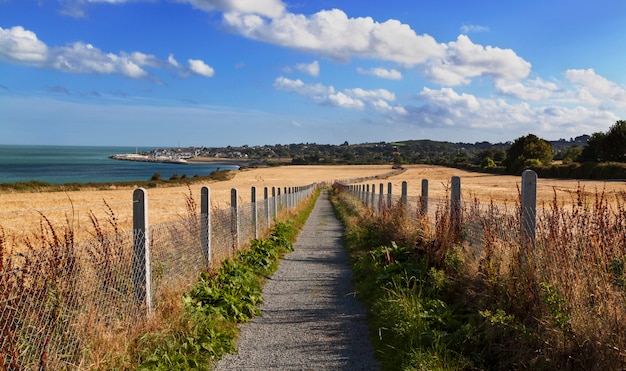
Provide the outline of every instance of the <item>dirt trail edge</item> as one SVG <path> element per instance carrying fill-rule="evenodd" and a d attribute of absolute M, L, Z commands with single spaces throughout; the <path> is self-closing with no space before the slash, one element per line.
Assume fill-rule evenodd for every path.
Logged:
<path fill-rule="evenodd" d="M 228 354 L 215 366 L 215 370 L 378 370 L 379 366 L 373 355 L 373 349 L 369 341 L 365 309 L 355 298 L 348 258 L 342 243 L 343 227 L 334 214 L 326 191 L 322 193 L 294 246 L 295 251 L 285 256 L 274 275 L 267 282 L 263 290 L 264 302 L 262 308 L 262 316 L 256 317 L 242 327 L 238 343 L 238 354 Z"/>

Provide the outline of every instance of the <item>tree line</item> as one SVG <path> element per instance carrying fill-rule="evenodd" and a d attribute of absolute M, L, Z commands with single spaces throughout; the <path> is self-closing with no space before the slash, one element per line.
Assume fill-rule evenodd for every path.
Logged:
<path fill-rule="evenodd" d="M 473 170 L 507 174 L 518 174 L 528 168 L 545 172 L 547 176 L 589 178 L 620 176 L 612 170 L 607 174 L 607 163 L 617 169 L 624 168 L 615 163 L 626 163 L 626 121 L 620 119 L 606 132 L 598 132 L 591 135 L 582 135 L 574 138 L 549 141 L 530 134 L 518 138 L 512 142 L 492 143 L 486 141 L 473 143 L 455 143 L 443 141 L 423 140 L 414 140 L 353 144 L 346 142 L 340 145 L 305 143 L 281 145 L 248 146 L 217 148 L 194 148 L 201 156 L 214 157 L 242 157 L 268 164 L 277 163 L 284 164 L 285 160 L 293 164 L 392 164 L 397 167 L 406 164 L 432 164 L 467 168 Z M 606 174 L 593 174 L 600 166 Z"/>

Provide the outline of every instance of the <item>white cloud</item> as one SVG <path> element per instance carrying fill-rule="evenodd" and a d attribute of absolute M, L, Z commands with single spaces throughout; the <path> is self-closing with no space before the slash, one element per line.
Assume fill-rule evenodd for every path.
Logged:
<path fill-rule="evenodd" d="M 319 61 L 313 61 L 312 63 L 308 64 L 304 63 L 300 64 L 297 64 L 295 68 L 299 71 L 310 75 L 314 77 L 319 77 L 320 71 Z"/>
<path fill-rule="evenodd" d="M 201 60 L 194 59 L 190 59 L 188 60 L 190 71 L 195 74 L 200 75 L 207 77 L 212 77 L 214 74 L 214 69 Z"/>
<path fill-rule="evenodd" d="M 279 0 L 177 0 L 180 2 L 189 3 L 194 7 L 206 11 L 214 11 L 231 12 L 241 14 L 255 14 L 267 17 L 274 18 L 281 16 L 285 10 L 285 4 Z"/>
<path fill-rule="evenodd" d="M 460 29 L 463 34 L 466 34 L 478 32 L 488 32 L 490 31 L 489 27 L 480 25 L 470 25 L 464 24 Z"/>
<path fill-rule="evenodd" d="M 626 109 L 626 90 L 615 83 L 599 75 L 592 69 L 580 70 L 582 69 L 571 69 L 566 71 L 565 76 L 567 80 L 579 87 L 578 94 L 581 99 L 591 103 L 599 103 L 603 101 L 607 101 L 612 104 Z"/>
<path fill-rule="evenodd" d="M 178 68 L 180 67 L 180 63 L 174 58 L 173 54 L 171 54 L 168 56 L 168 60 L 167 60 L 170 65 L 176 68 Z"/>
<path fill-rule="evenodd" d="M 609 111 L 589 109 L 581 105 L 567 107 L 549 104 L 537 106 L 533 106 L 525 102 L 514 104 L 509 103 L 502 99 L 479 98 L 471 94 L 459 93 L 450 88 L 432 89 L 424 88 L 418 97 L 422 104 L 417 106 L 405 106 L 407 113 L 403 119 L 405 123 L 428 127 L 439 127 L 500 130 L 505 131 L 506 136 L 512 139 L 525 133 L 532 132 L 541 137 L 549 138 L 570 135 L 578 135 L 595 131 L 618 119 L 616 115 Z"/>
<path fill-rule="evenodd" d="M 499 79 L 495 80 L 494 85 L 495 90 L 501 94 L 528 101 L 540 101 L 551 97 L 558 89 L 557 85 L 554 83 L 546 82 L 538 78 L 534 80 L 524 81 L 514 81 Z"/>
<path fill-rule="evenodd" d="M 469 84 L 469 77 L 484 76 L 489 76 L 497 79 L 516 80 L 527 77 L 530 72 L 531 64 L 518 56 L 513 50 L 489 46 L 485 47 L 475 44 L 466 35 L 459 35 L 456 42 L 451 42 L 446 45 L 446 57 L 438 59 L 434 58 L 425 64 L 423 69 L 426 76 L 430 79 L 442 85 L 454 85 Z"/>
<path fill-rule="evenodd" d="M 338 9 L 320 11 L 310 16 L 285 12 L 279 17 L 269 20 L 256 15 L 237 13 L 228 13 L 224 15 L 224 24 L 245 37 L 285 47 L 312 52 L 337 60 L 345 61 L 353 57 L 371 58 L 391 61 L 410 66 L 422 63 L 430 58 L 444 56 L 445 46 L 437 43 L 430 35 L 418 35 L 407 24 L 403 24 L 396 20 L 389 20 L 382 23 L 376 22 L 370 17 L 350 18 L 342 11 Z"/>
<path fill-rule="evenodd" d="M 105 53 L 91 45 L 79 42 L 66 46 L 52 49 L 50 53 L 51 55 L 47 63 L 51 68 L 65 72 L 83 74 L 118 74 L 132 78 L 143 78 L 148 76 L 148 72 L 144 70 L 132 55 Z M 138 58 L 140 63 L 142 58 Z"/>
<path fill-rule="evenodd" d="M 82 42 L 75 42 L 64 46 L 48 47 L 44 42 L 40 41 L 35 33 L 20 26 L 9 29 L 0 28 L 0 60 L 18 64 L 23 64 L 70 73 L 81 74 L 115 74 L 134 79 L 151 78 L 151 75 L 144 67 L 161 68 L 168 66 L 183 70 L 184 68 L 174 58 L 171 53 L 166 61 L 159 60 L 156 56 L 136 51 L 132 52 L 107 53 L 90 44 Z M 200 60 L 189 59 L 189 71 L 184 71 L 183 75 L 191 73 L 211 77 L 214 73 L 213 69 Z M 156 78 L 152 78 L 154 83 L 160 81 Z"/>
<path fill-rule="evenodd" d="M 305 84 L 301 79 L 292 80 L 281 76 L 276 79 L 273 85 L 276 89 L 284 90 L 295 93 L 311 97 L 321 96 L 325 96 L 330 95 L 335 93 L 335 89 L 331 86 L 327 87 L 319 83 L 313 84 Z"/>
<path fill-rule="evenodd" d="M 395 62 L 406 67 L 419 66 L 427 77 L 438 84 L 451 86 L 469 83 L 472 77 L 487 76 L 499 79 L 517 80 L 527 77 L 532 65 L 517 55 L 513 50 L 475 44 L 465 35 L 459 35 L 456 41 L 445 44 L 437 43 L 434 38 L 428 35 L 419 35 L 408 25 L 393 19 L 380 23 L 369 17 L 350 18 L 342 11 L 338 9 L 320 11 L 310 16 L 285 12 L 279 17 L 268 20 L 254 14 L 228 13 L 224 15 L 224 24 L 245 37 L 285 47 L 311 52 L 341 61 L 356 57 Z M 397 77 L 398 73 L 386 75 L 384 70 L 370 72 L 379 76 L 383 75 Z"/>
<path fill-rule="evenodd" d="M 44 64 L 48 57 L 48 46 L 39 40 L 34 32 L 27 30 L 20 26 L 16 26 L 9 29 L 4 29 L 0 26 L 0 60 L 4 60 L 16 63 L 24 63 L 34 65 Z"/>
<path fill-rule="evenodd" d="M 394 69 L 376 68 L 364 69 L 359 67 L 356 71 L 360 74 L 386 79 L 395 80 L 402 80 L 402 75 L 400 71 Z"/>
<path fill-rule="evenodd" d="M 300 80 L 292 80 L 281 76 L 276 79 L 274 83 L 274 88 L 306 96 L 314 102 L 321 105 L 329 105 L 352 110 L 362 110 L 369 107 L 377 111 L 390 114 L 401 115 L 406 114 L 406 109 L 399 105 L 393 106 L 388 103 L 396 100 L 395 94 L 385 89 L 366 90 L 361 88 L 346 89 L 340 92 L 336 92 L 334 87 L 330 86 L 326 86 L 319 83 L 313 84 L 307 84 Z"/>
<path fill-rule="evenodd" d="M 322 102 L 327 103 L 332 105 L 337 106 L 342 108 L 359 110 L 364 108 L 365 104 L 362 100 L 351 97 L 339 91 L 338 93 L 330 95 Z"/>
<path fill-rule="evenodd" d="M 370 101 L 384 100 L 385 101 L 395 101 L 395 94 L 385 89 L 367 90 L 360 88 L 355 88 L 353 89 L 346 89 L 346 92 L 350 95 L 362 99 Z"/>

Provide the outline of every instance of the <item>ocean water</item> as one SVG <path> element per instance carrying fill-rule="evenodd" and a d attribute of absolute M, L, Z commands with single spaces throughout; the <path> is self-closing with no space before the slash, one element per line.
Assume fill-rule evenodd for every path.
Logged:
<path fill-rule="evenodd" d="M 207 175 L 218 169 L 237 169 L 237 166 L 227 165 L 199 164 L 181 164 L 134 162 L 109 159 L 109 155 L 151 150 L 154 148 L 138 147 L 100 147 L 78 146 L 38 146 L 0 145 L 0 183 L 9 183 L 34 180 L 38 180 L 56 184 L 71 183 L 110 182 L 144 180 L 149 180 L 157 171 L 165 180 L 175 173 L 180 176 L 184 174 L 190 177 L 196 175 Z"/>

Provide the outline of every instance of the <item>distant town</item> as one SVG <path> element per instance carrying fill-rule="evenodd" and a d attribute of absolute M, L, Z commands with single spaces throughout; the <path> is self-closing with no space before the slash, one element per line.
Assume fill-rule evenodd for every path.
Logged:
<path fill-rule="evenodd" d="M 213 162 L 235 163 L 244 166 L 283 164 L 365 164 L 402 163 L 416 163 L 437 164 L 480 163 L 486 156 L 497 160 L 502 159 L 512 142 L 497 143 L 493 144 L 488 142 L 460 143 L 426 140 L 407 140 L 409 141 L 353 144 L 346 142 L 340 145 L 306 143 L 279 145 L 210 147 L 158 148 L 150 151 L 131 154 L 116 154 L 109 157 L 119 160 L 174 163 Z M 554 160 L 558 160 L 565 155 L 570 147 L 584 147 L 590 137 L 588 134 L 574 138 L 551 141 Z"/>

